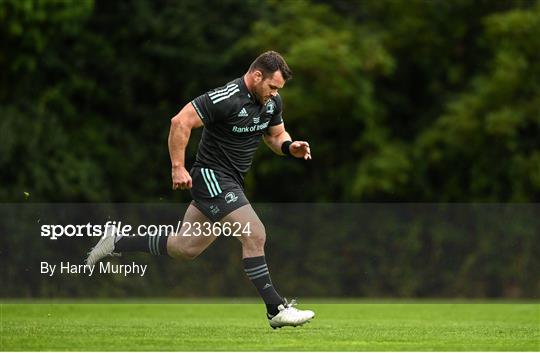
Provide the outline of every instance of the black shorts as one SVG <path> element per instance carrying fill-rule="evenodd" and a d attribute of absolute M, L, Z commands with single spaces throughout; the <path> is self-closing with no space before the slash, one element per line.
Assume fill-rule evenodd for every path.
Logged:
<path fill-rule="evenodd" d="M 245 195 L 242 187 L 232 178 L 216 170 L 205 168 L 193 167 L 190 172 L 192 179 L 192 186 L 191 193 L 193 200 L 193 205 L 212 221 L 218 221 L 233 211 L 249 203 Z"/>

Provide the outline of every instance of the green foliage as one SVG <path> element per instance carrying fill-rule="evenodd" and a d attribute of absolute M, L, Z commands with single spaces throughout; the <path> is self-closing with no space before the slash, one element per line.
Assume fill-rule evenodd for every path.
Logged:
<path fill-rule="evenodd" d="M 31 191 L 33 200 L 112 201 L 154 200 L 164 198 L 188 201 L 189 195 L 170 192 L 168 155 L 165 144 L 169 120 L 187 101 L 208 89 L 242 74 L 252 58 L 263 50 L 274 49 L 283 53 L 296 75 L 283 91 L 286 125 L 294 138 L 311 141 L 314 159 L 311 163 L 279 159 L 262 148 L 246 183 L 249 196 L 255 200 L 356 201 L 535 201 L 540 187 L 538 107 L 538 5 L 529 1 L 436 2 L 414 1 L 341 2 L 313 3 L 307 0 L 280 2 L 246 2 L 230 0 L 208 6 L 202 3 L 139 0 L 134 2 L 6 1 L 0 3 L 1 34 L 0 61 L 3 69 L 0 93 L 6 136 L 2 166 L 6 170 L 17 161 L 23 168 L 5 173 L 3 200 L 20 200 L 22 189 Z M 304 181 L 284 185 L 278 190 L 268 190 L 267 185 L 282 177 Z M 192 163 L 197 143 L 193 141 L 188 150 L 188 162 Z M 15 115 L 26 123 L 13 133 Z M 53 155 L 61 155 L 59 165 L 70 169 L 53 167 Z M 38 131 L 51 138 L 41 143 Z M 21 146 L 19 155 L 14 155 L 15 146 Z M 223 21 L 223 13 L 235 13 Z M 28 138 L 38 142 L 26 144 Z"/>
<path fill-rule="evenodd" d="M 35 195 L 50 195 L 48 200 L 60 202 L 67 199 L 100 200 L 108 197 L 101 173 L 102 171 L 95 162 L 85 156 L 78 158 L 72 153 L 74 139 L 59 122 L 59 118 L 51 113 L 34 113 L 31 121 L 27 121 L 27 115 L 12 108 L 0 109 L 1 118 L 0 125 L 0 138 L 3 142 L 0 146 L 0 165 L 3 181 L 12 186 L 0 189 L 0 197 L 5 200 L 18 200 L 29 199 L 23 195 L 23 190 L 31 190 L 31 200 L 34 201 Z"/>
<path fill-rule="evenodd" d="M 485 43 L 493 53 L 486 65 L 486 71 L 472 77 L 470 86 L 453 100 L 447 103 L 446 112 L 417 137 L 417 161 L 426 175 L 423 180 L 425 195 L 430 200 L 436 193 L 441 201 L 506 201 L 523 202 L 538 200 L 540 193 L 538 181 L 538 154 L 540 150 L 540 112 L 538 108 L 540 101 L 540 86 L 536 78 L 540 73 L 540 42 L 536 35 L 540 29 L 540 7 L 530 10 L 514 10 L 507 13 L 489 16 L 484 20 L 486 31 Z M 452 172 L 447 170 L 452 166 Z"/>
<path fill-rule="evenodd" d="M 37 97 L 31 95 L 40 93 L 36 86 L 36 82 L 48 76 L 46 70 L 51 69 L 50 65 L 58 58 L 51 48 L 61 43 L 65 50 L 69 48 L 69 42 L 81 33 L 82 28 L 81 24 L 91 15 L 93 4 L 92 0 L 74 1 L 22 0 L 5 0 L 0 3 L 0 35 L 2 39 L 0 49 L 0 65 L 3 69 L 2 82 L 0 89 L 0 102 L 12 102 L 20 98 Z"/>

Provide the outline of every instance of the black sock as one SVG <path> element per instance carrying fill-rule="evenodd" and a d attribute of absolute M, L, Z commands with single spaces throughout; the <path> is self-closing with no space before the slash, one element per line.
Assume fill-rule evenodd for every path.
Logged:
<path fill-rule="evenodd" d="M 138 251 L 145 252 L 149 253 L 153 255 L 168 255 L 167 250 L 167 242 L 168 238 L 164 231 L 163 231 L 158 234 L 154 236 L 141 236 L 137 235 L 117 237 L 115 240 L 115 252 L 133 252 Z"/>
<path fill-rule="evenodd" d="M 279 313 L 278 306 L 284 302 L 282 297 L 277 293 L 271 281 L 267 265 L 265 260 L 265 256 L 260 256 L 258 257 L 244 258 L 243 261 L 245 272 L 257 289 L 260 295 L 265 302 L 268 314 L 275 315 Z"/>

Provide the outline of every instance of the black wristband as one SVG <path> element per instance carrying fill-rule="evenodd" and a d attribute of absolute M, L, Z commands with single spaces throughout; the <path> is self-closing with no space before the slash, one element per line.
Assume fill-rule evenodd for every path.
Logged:
<path fill-rule="evenodd" d="M 290 146 L 292 143 L 292 141 L 288 140 L 289 141 L 284 141 L 281 146 L 281 150 L 284 155 L 291 156 L 290 150 Z"/>

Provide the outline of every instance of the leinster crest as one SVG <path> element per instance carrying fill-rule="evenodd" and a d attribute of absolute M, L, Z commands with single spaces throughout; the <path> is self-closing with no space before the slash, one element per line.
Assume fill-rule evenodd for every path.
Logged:
<path fill-rule="evenodd" d="M 238 196 L 236 196 L 234 192 L 228 192 L 225 196 L 225 200 L 227 204 L 234 202 L 238 200 Z"/>
<path fill-rule="evenodd" d="M 274 102 L 271 100 L 270 99 L 266 105 L 266 113 L 269 114 L 274 114 L 275 106 Z"/>

